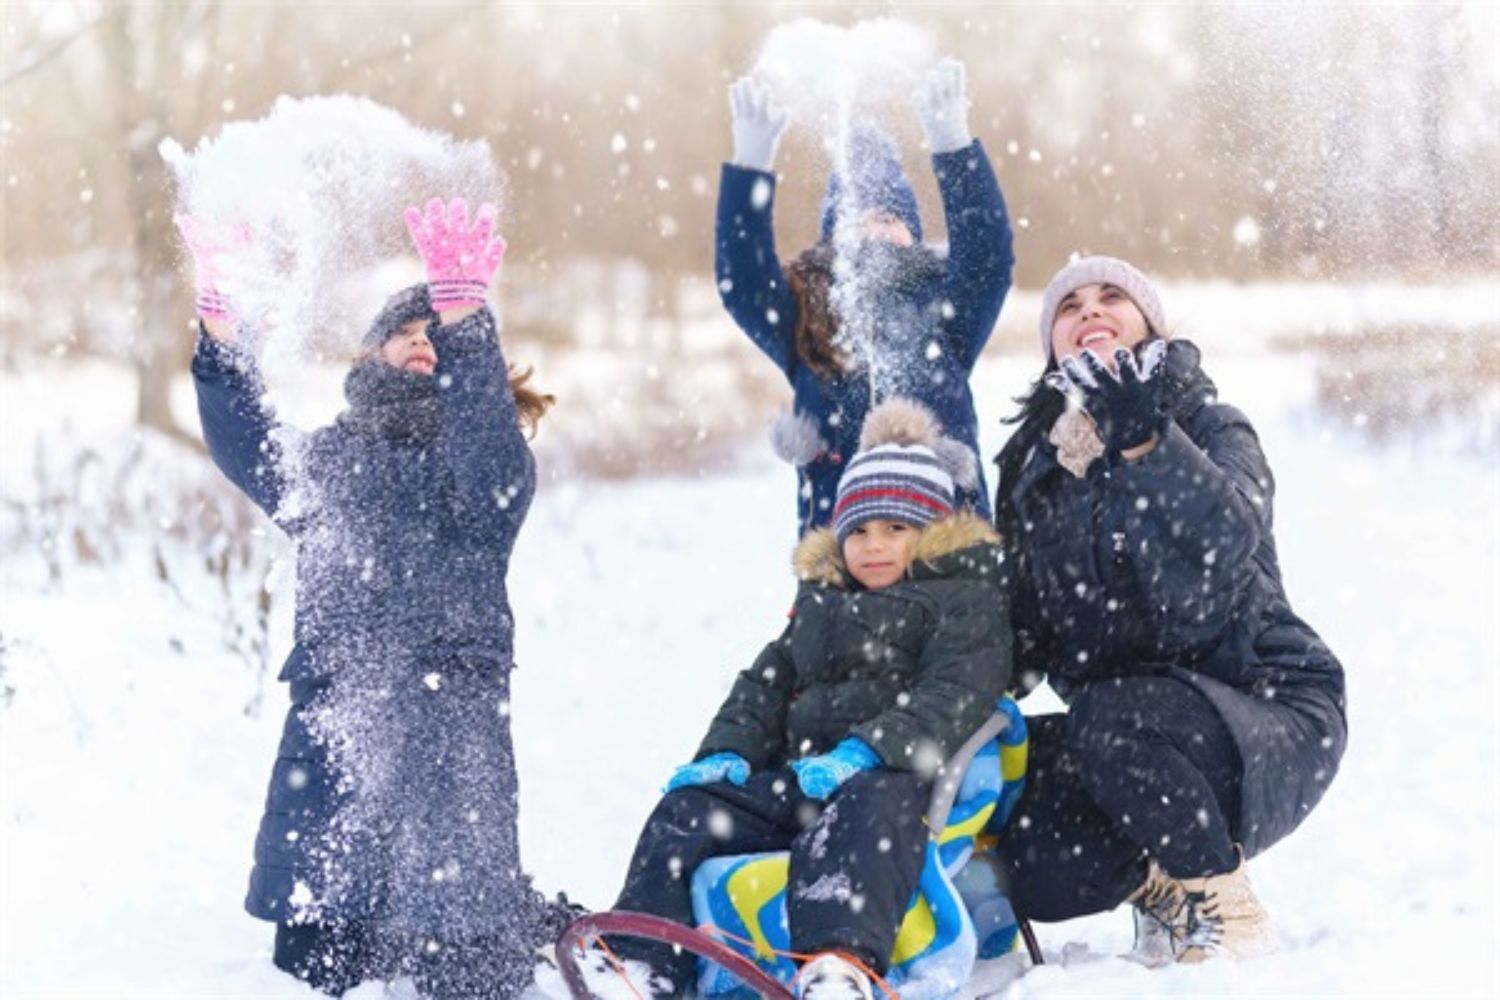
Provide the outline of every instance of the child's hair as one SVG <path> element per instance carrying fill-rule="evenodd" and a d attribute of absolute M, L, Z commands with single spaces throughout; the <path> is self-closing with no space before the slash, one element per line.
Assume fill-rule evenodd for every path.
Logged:
<path fill-rule="evenodd" d="M 528 438 L 534 438 L 540 420 L 555 403 L 556 397 L 551 394 L 542 393 L 527 385 L 535 371 L 531 367 L 521 370 L 511 364 L 508 369 L 509 382 L 515 401 L 522 425 Z"/>
<path fill-rule="evenodd" d="M 882 519 L 895 523 L 899 523 L 915 534 L 913 545 L 920 539 L 921 534 L 927 530 L 928 525 L 919 524 L 898 516 L 890 516 Z M 842 557 L 843 547 L 853 535 L 853 530 L 839 541 L 839 552 Z"/>
<path fill-rule="evenodd" d="M 831 301 L 834 253 L 831 244 L 819 243 L 809 248 L 792 261 L 786 268 L 789 286 L 797 306 L 797 317 L 794 333 L 794 347 L 799 358 L 821 379 L 833 379 L 846 368 L 846 355 L 834 342 L 840 326 Z"/>

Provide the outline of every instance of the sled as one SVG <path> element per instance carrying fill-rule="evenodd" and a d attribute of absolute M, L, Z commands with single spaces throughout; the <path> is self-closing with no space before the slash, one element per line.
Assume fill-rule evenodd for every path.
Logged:
<path fill-rule="evenodd" d="M 990 958 L 1023 943 L 1034 965 L 1044 961 L 1031 926 L 994 888 L 976 893 L 973 880 L 964 881 L 971 862 L 985 868 L 975 853 L 986 828 L 998 829 L 1012 811 L 1024 781 L 1027 741 L 1025 722 L 1013 700 L 1005 698 L 992 718 L 940 769 L 925 816 L 935 835 L 930 839 L 919 885 L 899 932 L 887 980 L 894 989 L 913 997 L 945 997 L 957 992 L 979 957 Z M 785 915 L 786 852 L 712 858 L 696 869 L 691 886 L 697 929 L 647 914 L 613 911 L 581 917 L 564 929 L 556 944 L 559 968 L 574 1000 L 592 998 L 577 960 L 584 945 L 602 935 L 620 935 L 676 945 L 701 959 L 697 995 L 706 998 L 739 998 L 749 993 L 779 1000 L 791 998 L 787 984 L 797 970 L 787 952 L 788 936 Z M 977 937 L 975 915 L 985 917 L 985 938 Z"/>
<path fill-rule="evenodd" d="M 726 972 L 737 977 L 748 989 L 769 1000 L 794 1000 L 791 992 L 754 962 L 728 945 L 709 935 L 666 918 L 627 911 L 607 911 L 578 918 L 565 927 L 557 939 L 556 952 L 558 968 L 574 1000 L 594 1000 L 577 960 L 584 946 L 601 935 L 635 937 L 679 946 L 690 953 L 715 964 Z"/>

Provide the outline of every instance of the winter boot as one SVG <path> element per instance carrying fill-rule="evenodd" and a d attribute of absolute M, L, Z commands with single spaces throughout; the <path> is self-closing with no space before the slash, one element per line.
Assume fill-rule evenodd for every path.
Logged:
<path fill-rule="evenodd" d="M 364 981 L 376 977 L 374 937 L 368 925 L 357 922 L 331 923 L 279 923 L 276 928 L 273 949 L 273 963 L 279 968 L 306 982 L 317 991 L 338 998 Z"/>
<path fill-rule="evenodd" d="M 1278 948 L 1271 921 L 1251 889 L 1246 862 L 1242 861 L 1234 871 L 1213 876 L 1174 880 L 1153 861 L 1144 885 L 1129 900 L 1137 907 L 1137 951 L 1144 960 L 1196 963 L 1218 955 L 1241 959 L 1270 954 Z"/>
<path fill-rule="evenodd" d="M 873 1000 L 871 982 L 863 967 L 840 953 L 826 952 L 815 956 L 799 970 L 794 986 L 797 1000 Z"/>
<path fill-rule="evenodd" d="M 1134 947 L 1127 957 L 1150 967 L 1159 967 L 1176 961 L 1177 951 L 1173 943 L 1173 921 L 1185 904 L 1184 892 L 1180 883 L 1167 875 L 1153 858 L 1149 863 L 1146 881 L 1128 900 L 1132 904 L 1134 924 Z"/>
<path fill-rule="evenodd" d="M 587 947 L 579 958 L 578 965 L 590 993 L 603 1000 L 664 1000 L 687 995 L 686 989 L 678 989 L 669 977 L 653 969 L 648 963 L 632 959 L 622 959 L 597 947 Z M 546 970 L 546 974 L 539 970 L 537 977 L 538 986 L 549 996 L 570 997 L 569 993 L 560 975 L 554 970 Z"/>
<path fill-rule="evenodd" d="M 568 899 L 565 893 L 559 892 L 553 899 L 547 899 L 537 894 L 537 911 L 534 921 L 535 939 L 538 946 L 549 946 L 553 944 L 564 929 L 575 920 L 590 913 L 587 908 Z"/>
<path fill-rule="evenodd" d="M 1210 929 L 1207 942 L 1191 941 L 1177 959 L 1182 963 L 1196 963 L 1216 955 L 1225 955 L 1238 959 L 1250 958 L 1275 953 L 1279 946 L 1270 918 L 1253 892 L 1244 860 L 1231 872 L 1208 877 L 1182 880 L 1183 888 L 1196 907 L 1205 926 Z"/>
<path fill-rule="evenodd" d="M 428 1000 L 514 1000 L 532 984 L 535 973 L 535 956 L 527 949 L 510 940 L 507 934 L 484 936 L 458 942 L 445 942 L 430 939 L 422 943 L 413 972 L 418 993 Z"/>

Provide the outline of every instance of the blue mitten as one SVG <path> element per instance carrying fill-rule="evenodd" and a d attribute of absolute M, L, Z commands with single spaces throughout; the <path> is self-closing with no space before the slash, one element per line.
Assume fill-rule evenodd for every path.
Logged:
<path fill-rule="evenodd" d="M 670 792 L 685 787 L 703 785 L 726 780 L 735 785 L 743 785 L 751 773 L 750 764 L 740 755 L 730 752 L 720 752 L 676 768 L 665 787 L 663 792 Z"/>
<path fill-rule="evenodd" d="M 826 800 L 846 781 L 857 773 L 874 769 L 881 764 L 881 757 L 859 737 L 850 736 L 841 741 L 833 750 L 827 753 L 792 761 L 790 766 L 796 775 L 803 794 L 813 799 Z"/>

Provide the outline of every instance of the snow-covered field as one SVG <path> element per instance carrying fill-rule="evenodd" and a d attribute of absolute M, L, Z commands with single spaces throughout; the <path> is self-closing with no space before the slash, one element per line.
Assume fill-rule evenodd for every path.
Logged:
<path fill-rule="evenodd" d="M 1130 941 L 1126 912 L 1037 928 L 1052 965 L 1024 973 L 1018 955 L 980 969 L 975 985 L 1008 997 L 1184 995 L 1500 996 L 1500 476 L 1495 455 L 1447 448 L 1438 432 L 1379 447 L 1313 411 L 1313 371 L 1307 357 L 1240 350 L 1218 364 L 1208 343 L 1207 366 L 1225 396 L 1254 418 L 1279 481 L 1277 531 L 1292 602 L 1342 656 L 1349 673 L 1351 742 L 1331 795 L 1300 831 L 1254 863 L 1255 881 L 1278 924 L 1284 951 L 1263 961 L 1150 971 L 1113 957 Z M 7 997 L 308 997 L 312 992 L 270 966 L 270 929 L 240 911 L 253 836 L 286 696 L 225 648 L 212 594 L 174 591 L 157 580 L 149 554 L 128 549 L 112 568 L 72 567 L 51 583 L 35 555 L 7 556 L 0 622 L 0 778 L 0 995 Z M 733 675 L 780 626 L 793 589 L 786 558 L 792 541 L 792 474 L 752 442 L 730 473 L 616 482 L 576 480 L 543 485 L 510 569 L 520 667 L 513 696 L 521 767 L 523 852 L 540 885 L 602 908 L 612 900 L 637 830 L 669 770 L 689 755 Z M 4 379 L 4 496 L 25 494 L 35 428 L 83 413 L 77 436 L 105 448 L 123 445 L 128 394 L 107 371 L 60 381 L 44 372 Z M 975 380 L 990 452 L 1004 439 L 998 422 L 1035 362 L 1003 355 L 987 359 Z M 274 658 L 290 644 L 284 592 L 273 616 Z M 264 707 L 248 712 L 265 684 Z"/>

